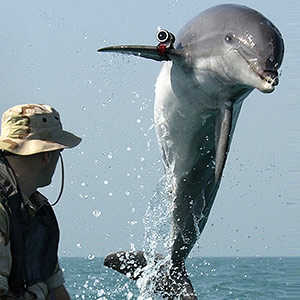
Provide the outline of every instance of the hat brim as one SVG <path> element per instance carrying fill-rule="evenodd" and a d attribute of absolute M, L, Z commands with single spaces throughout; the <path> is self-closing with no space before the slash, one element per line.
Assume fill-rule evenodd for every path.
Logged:
<path fill-rule="evenodd" d="M 51 138 L 51 140 L 47 140 L 33 139 L 28 138 L 22 139 L 15 138 L 0 137 L 0 149 L 19 155 L 31 155 L 43 152 L 58 150 L 69 148 L 72 148 L 76 146 L 81 142 L 81 138 L 67 131 L 62 131 L 64 132 L 60 132 L 59 136 Z"/>

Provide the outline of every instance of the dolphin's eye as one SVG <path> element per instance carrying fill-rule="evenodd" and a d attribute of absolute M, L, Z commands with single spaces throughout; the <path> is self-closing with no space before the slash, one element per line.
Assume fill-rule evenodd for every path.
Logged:
<path fill-rule="evenodd" d="M 234 34 L 230 33 L 225 36 L 225 41 L 229 43 L 231 43 L 232 42 L 234 38 Z"/>

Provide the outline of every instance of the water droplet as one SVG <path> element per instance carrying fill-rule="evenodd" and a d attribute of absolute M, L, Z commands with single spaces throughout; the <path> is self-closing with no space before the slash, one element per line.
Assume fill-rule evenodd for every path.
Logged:
<path fill-rule="evenodd" d="M 94 210 L 92 213 L 94 217 L 98 217 L 101 216 L 102 213 L 100 212 L 102 211 Z"/>
<path fill-rule="evenodd" d="M 108 180 L 104 180 L 104 184 L 107 185 L 108 185 L 109 181 L 108 183 Z"/>
<path fill-rule="evenodd" d="M 89 260 L 92 260 L 96 257 L 92 254 L 89 254 L 88 257 Z"/>
<path fill-rule="evenodd" d="M 137 99 L 138 98 L 140 97 L 138 93 L 134 92 L 133 93 Z"/>
<path fill-rule="evenodd" d="M 81 244 L 79 243 L 78 242 L 76 246 L 79 248 L 82 248 Z"/>

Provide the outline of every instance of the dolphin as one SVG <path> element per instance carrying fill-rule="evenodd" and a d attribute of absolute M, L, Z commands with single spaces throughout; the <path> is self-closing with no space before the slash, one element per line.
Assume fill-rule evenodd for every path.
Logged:
<path fill-rule="evenodd" d="M 278 71 L 282 63 L 284 52 L 284 43 L 280 32 L 270 20 L 255 10 L 241 5 L 225 4 L 212 7 L 199 14 L 186 24 L 176 36 L 164 29 L 157 32 L 158 46 L 115 46 L 98 49 L 99 52 L 115 52 L 134 55 L 158 61 L 165 61 L 157 80 L 155 88 L 155 96 L 154 115 L 156 132 L 163 159 L 165 170 L 169 175 L 169 197 L 172 204 L 172 221 L 171 236 L 172 242 L 169 267 L 168 271 L 160 270 L 161 277 L 156 282 L 156 291 L 168 299 L 198 299 L 185 269 L 185 261 L 205 226 L 219 187 L 230 145 L 244 99 L 255 89 L 265 93 L 272 93 L 279 82 Z M 136 280 L 142 275 L 142 270 L 148 263 L 142 251 L 131 252 L 125 251 L 107 255 L 104 264 Z"/>

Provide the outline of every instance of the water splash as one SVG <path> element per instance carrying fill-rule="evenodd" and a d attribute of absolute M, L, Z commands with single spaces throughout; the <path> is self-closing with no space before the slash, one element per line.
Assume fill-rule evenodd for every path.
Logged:
<path fill-rule="evenodd" d="M 144 217 L 143 221 L 145 228 L 143 247 L 144 254 L 147 261 L 147 265 L 144 269 L 143 276 L 136 282 L 140 292 L 140 294 L 137 299 L 140 300 L 150 300 L 159 299 L 154 293 L 155 286 L 154 285 L 154 278 L 156 278 L 160 268 L 170 260 L 170 250 L 172 242 L 169 232 L 170 228 L 170 221 L 172 209 L 169 199 L 169 194 L 171 178 L 171 174 L 166 174 L 160 179 L 155 192 L 148 204 L 148 208 Z M 159 260 L 157 259 L 159 254 Z"/>

